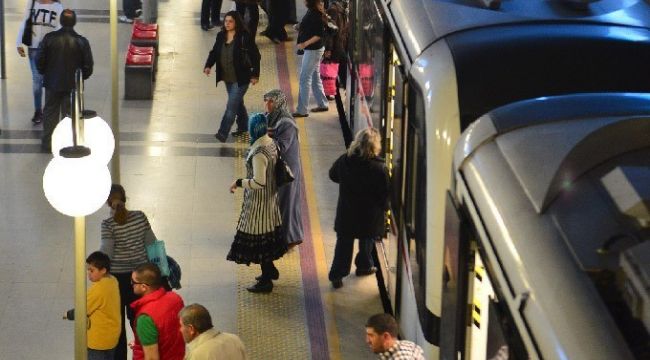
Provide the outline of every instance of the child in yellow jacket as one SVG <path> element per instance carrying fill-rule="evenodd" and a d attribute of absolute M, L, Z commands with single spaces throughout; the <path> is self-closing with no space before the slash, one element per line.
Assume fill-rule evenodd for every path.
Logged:
<path fill-rule="evenodd" d="M 110 258 L 105 254 L 96 250 L 86 258 L 88 278 L 92 283 L 87 293 L 87 306 L 88 328 L 87 342 L 89 360 L 113 360 L 114 350 L 118 342 L 121 330 L 120 298 L 118 282 L 110 273 Z M 74 320 L 74 309 L 67 312 L 64 318 Z"/>

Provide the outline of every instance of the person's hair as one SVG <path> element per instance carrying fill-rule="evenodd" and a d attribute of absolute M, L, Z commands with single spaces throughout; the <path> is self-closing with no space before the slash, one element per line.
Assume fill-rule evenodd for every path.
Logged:
<path fill-rule="evenodd" d="M 119 199 L 123 202 L 125 203 L 126 201 L 126 195 L 125 190 L 123 186 L 119 184 L 112 184 L 108 199 L 107 198 L 107 203 L 109 202 L 112 196 L 116 193 L 120 195 Z M 111 205 L 110 202 L 109 205 Z"/>
<path fill-rule="evenodd" d="M 368 128 L 361 130 L 356 134 L 355 139 L 351 144 L 348 150 L 348 156 L 357 156 L 368 159 L 378 156 L 381 150 L 381 137 L 378 130 L 375 128 Z"/>
<path fill-rule="evenodd" d="M 60 22 L 61 26 L 66 27 L 74 27 L 76 24 L 76 14 L 73 10 L 69 9 L 64 9 L 60 16 Z"/>
<path fill-rule="evenodd" d="M 197 331 L 200 334 L 214 327 L 212 321 L 210 314 L 206 308 L 199 304 L 195 303 L 185 307 L 180 311 L 179 316 L 181 320 L 184 325 L 192 325 Z"/>
<path fill-rule="evenodd" d="M 104 253 L 99 251 L 95 251 L 89 255 L 86 259 L 86 263 L 93 266 L 98 269 L 106 269 L 110 273 L 110 258 Z"/>
<path fill-rule="evenodd" d="M 368 319 L 365 326 L 368 328 L 372 328 L 376 333 L 380 335 L 384 333 L 389 333 L 393 338 L 397 338 L 398 334 L 398 325 L 394 317 L 389 314 L 384 313 L 380 313 L 372 316 Z"/>
<path fill-rule="evenodd" d="M 310 10 L 318 12 L 320 14 L 323 24 L 327 24 L 328 19 L 323 7 L 319 6 L 319 5 L 323 4 L 323 0 L 305 0 L 306 6 Z"/>
<path fill-rule="evenodd" d="M 240 34 L 238 33 L 242 32 L 248 33 L 249 32 L 245 22 L 243 18 L 239 12 L 234 10 L 228 12 L 224 15 L 224 19 L 229 16 L 233 18 L 235 22 L 235 33 Z"/>
<path fill-rule="evenodd" d="M 140 265 L 134 270 L 137 275 L 138 280 L 143 283 L 146 284 L 155 290 L 159 289 L 162 285 L 162 279 L 161 272 L 159 268 L 156 264 L 150 263 L 146 263 Z"/>

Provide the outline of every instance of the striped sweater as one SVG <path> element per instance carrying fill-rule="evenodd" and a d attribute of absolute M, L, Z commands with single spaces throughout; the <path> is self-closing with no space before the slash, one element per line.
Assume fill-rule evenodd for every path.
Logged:
<path fill-rule="evenodd" d="M 111 273 L 130 273 L 139 265 L 148 262 L 145 246 L 151 243 L 156 239 L 146 215 L 141 211 L 136 210 L 134 211 L 128 211 L 127 222 L 123 225 L 116 223 L 113 217 L 103 220 L 101 226 L 101 243 L 100 250 L 109 256 L 111 260 Z"/>

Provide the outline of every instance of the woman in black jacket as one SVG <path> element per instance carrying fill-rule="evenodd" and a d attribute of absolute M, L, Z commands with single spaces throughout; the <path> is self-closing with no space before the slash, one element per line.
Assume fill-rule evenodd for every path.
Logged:
<path fill-rule="evenodd" d="M 215 43 L 206 61 L 204 68 L 204 72 L 208 77 L 214 65 L 217 85 L 221 80 L 225 82 L 228 95 L 227 105 L 218 131 L 214 136 L 221 142 L 225 142 L 233 122 L 237 119 L 237 129 L 232 135 L 239 135 L 247 132 L 248 114 L 244 104 L 244 96 L 250 84 L 254 85 L 258 82 L 260 70 L 260 53 L 253 39 L 246 30 L 240 14 L 235 11 L 230 11 L 224 16 L 223 29 L 217 35 Z"/>
<path fill-rule="evenodd" d="M 359 251 L 355 259 L 356 271 L 357 276 L 371 275 L 376 271 L 371 254 L 375 239 L 383 235 L 385 227 L 385 213 L 387 206 L 389 187 L 388 173 L 383 159 L 378 156 L 381 149 L 381 138 L 377 129 L 368 128 L 358 132 L 347 153 L 338 158 L 332 166 L 329 172 L 330 179 L 339 184 L 339 194 L 335 222 L 335 230 L 337 234 L 337 238 L 334 257 L 329 274 L 329 278 L 334 288 L 340 288 L 343 284 L 341 279 L 350 273 L 354 239 L 359 238 Z"/>

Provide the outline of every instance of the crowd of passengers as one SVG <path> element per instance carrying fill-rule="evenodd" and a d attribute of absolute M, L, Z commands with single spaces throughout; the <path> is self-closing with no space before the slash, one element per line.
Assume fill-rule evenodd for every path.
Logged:
<path fill-rule="evenodd" d="M 247 290 L 253 293 L 270 293 L 281 275 L 274 263 L 304 239 L 303 222 L 304 190 L 298 131 L 295 117 L 307 117 L 310 91 L 317 105 L 311 112 L 329 111 L 319 71 L 322 60 L 342 61 L 347 29 L 343 2 L 333 1 L 327 10 L 322 0 L 304 0 L 308 11 L 296 27 L 298 55 L 302 55 L 298 102 L 295 111 L 289 110 L 287 98 L 281 90 L 271 90 L 264 95 L 264 113 L 249 116 L 243 100 L 249 86 L 257 84 L 260 74 L 260 53 L 255 41 L 256 19 L 250 12 L 257 11 L 257 1 L 237 0 L 237 10 L 226 13 L 203 70 L 209 77 L 213 67 L 217 85 L 224 81 L 228 98 L 216 139 L 225 143 L 229 136 L 247 136 L 250 144 L 245 160 L 246 176 L 233 181 L 229 188 L 231 193 L 243 189 L 242 208 L 227 260 L 246 265 L 259 264 L 261 273 Z M 245 346 L 236 335 L 215 330 L 208 310 L 199 303 L 185 306 L 183 300 L 171 287 L 156 264 L 149 262 L 146 247 L 157 240 L 146 215 L 142 211 L 126 209 L 126 191 L 120 184 L 113 184 L 107 202 L 112 215 L 101 223 L 101 247 L 87 257 L 87 271 L 91 286 L 87 293 L 88 359 L 125 359 L 130 348 L 134 359 L 247 359 Z M 383 235 L 389 187 L 388 174 L 382 158 L 380 133 L 375 129 L 369 128 L 359 132 L 348 150 L 337 159 L 329 170 L 329 178 L 340 185 L 335 224 L 337 239 L 329 277 L 334 289 L 342 288 L 344 279 L 351 271 L 354 239 L 359 239 L 359 250 L 355 258 L 356 276 L 367 276 L 376 272 L 371 253 L 374 241 Z M 30 60 L 35 111 L 31 121 L 38 126 L 43 120 L 42 90 L 45 86 L 45 121 L 43 139 L 44 150 L 49 150 L 52 130 L 69 109 L 68 98 L 74 87 L 74 71 L 80 67 L 86 80 L 92 73 L 93 61 L 88 41 L 73 30 L 77 15 L 56 0 L 30 0 L 17 39 L 18 54 Z M 388 314 L 379 314 L 370 318 L 366 326 L 366 338 L 371 350 L 384 359 L 422 359 L 422 350 L 412 342 L 398 340 L 395 320 Z M 285 0 L 269 1 L 267 10 L 276 12 L 264 34 L 275 43 L 290 40 L 283 27 L 288 21 L 276 9 L 287 4 Z M 286 164 L 294 180 L 283 184 L 277 181 L 277 168 Z M 125 316 L 134 334 L 134 342 L 127 344 Z M 132 0 L 125 2 L 125 13 L 134 13 Z M 67 312 L 64 318 L 75 319 L 74 309 Z M 234 122 L 238 127 L 229 135 Z M 248 10 L 248 25 L 243 19 Z"/>

